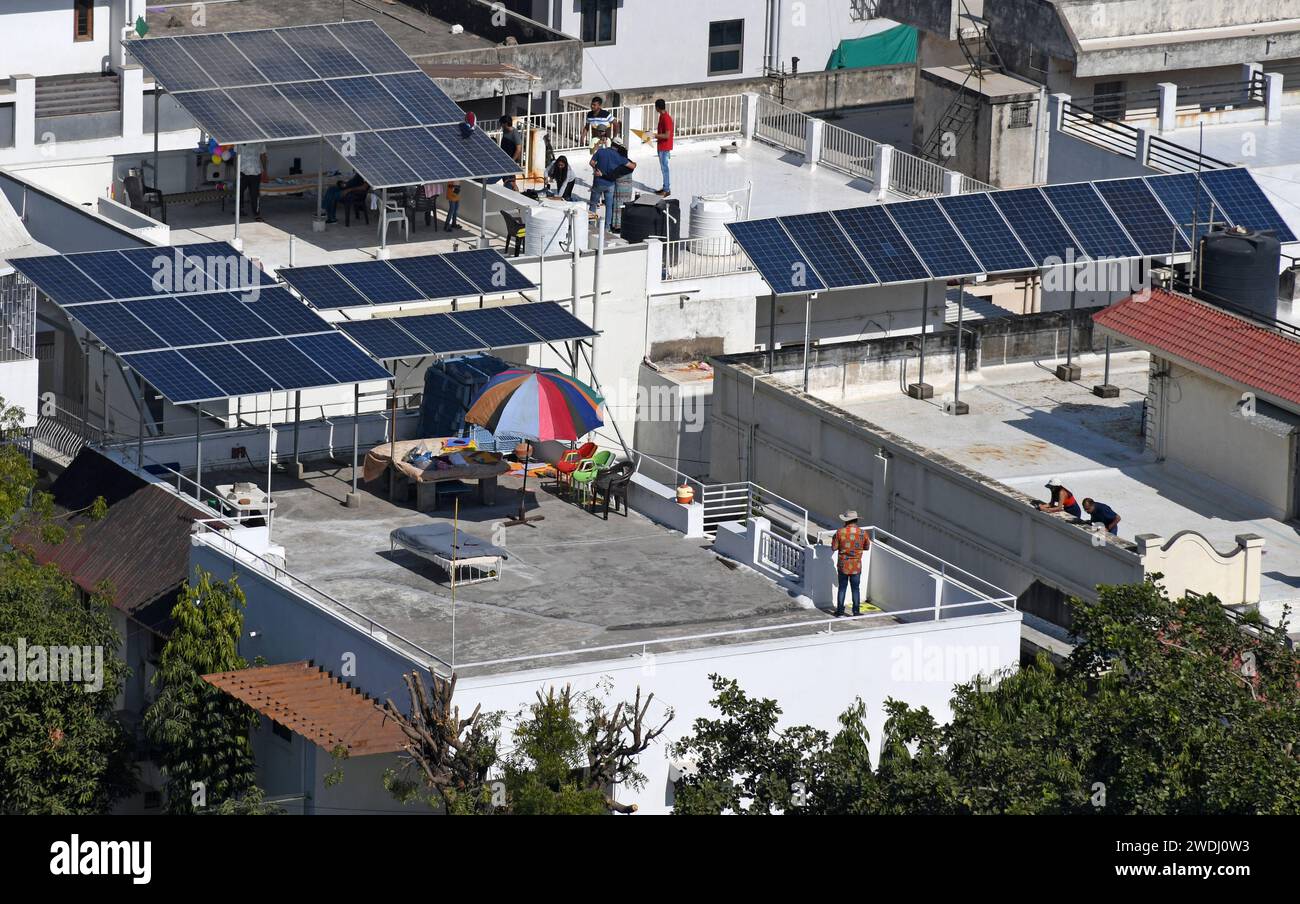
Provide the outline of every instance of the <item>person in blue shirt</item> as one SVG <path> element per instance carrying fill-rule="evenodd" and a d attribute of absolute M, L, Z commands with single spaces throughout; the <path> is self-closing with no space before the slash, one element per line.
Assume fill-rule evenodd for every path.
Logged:
<path fill-rule="evenodd" d="M 1104 503 L 1100 503 L 1090 498 L 1085 498 L 1082 503 L 1084 511 L 1088 513 L 1092 524 L 1102 524 L 1110 534 L 1117 535 L 1120 517 L 1111 507 Z"/>
<path fill-rule="evenodd" d="M 615 200 L 615 185 L 618 178 L 627 170 L 623 169 L 636 167 L 625 156 L 612 147 L 604 147 L 596 151 L 590 162 L 594 174 L 593 185 L 589 201 L 589 212 L 595 213 L 601 200 L 604 199 L 607 222 L 613 216 Z"/>

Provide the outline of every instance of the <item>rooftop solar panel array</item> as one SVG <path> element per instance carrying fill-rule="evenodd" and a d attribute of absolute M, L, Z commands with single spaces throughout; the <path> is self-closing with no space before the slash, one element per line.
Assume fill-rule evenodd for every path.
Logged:
<path fill-rule="evenodd" d="M 232 144 L 322 137 L 376 188 L 461 179 L 497 177 L 519 172 L 517 165 L 480 129 L 461 130 L 465 114 L 373 21 L 353 21 L 253 31 L 148 38 L 128 41 L 125 46 L 219 144 Z"/>
<path fill-rule="evenodd" d="M 423 300 L 433 300 L 522 291 L 536 286 L 493 249 L 477 249 L 447 254 L 309 267 L 281 269 L 278 274 L 316 309 L 327 309 L 394 304 Z"/>

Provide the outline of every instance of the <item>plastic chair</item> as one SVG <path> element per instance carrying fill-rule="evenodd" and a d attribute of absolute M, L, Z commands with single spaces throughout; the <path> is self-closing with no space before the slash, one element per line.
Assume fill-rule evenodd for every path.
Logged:
<path fill-rule="evenodd" d="M 364 218 L 366 225 L 370 224 L 368 200 L 369 191 L 355 192 L 339 203 L 343 204 L 345 219 L 345 227 L 350 227 L 354 212 L 359 219 Z"/>
<path fill-rule="evenodd" d="M 381 242 L 386 242 L 386 234 L 390 224 L 397 223 L 401 224 L 405 240 L 410 241 L 410 224 L 404 204 L 391 198 L 381 212 L 380 230 L 381 234 Z"/>
<path fill-rule="evenodd" d="M 504 210 L 500 212 L 505 224 L 505 251 L 509 251 L 511 241 L 514 241 L 514 256 L 519 256 L 522 252 L 526 229 L 522 221 Z"/>
<path fill-rule="evenodd" d="M 604 504 L 603 513 L 604 520 L 608 520 L 612 500 L 617 513 L 621 502 L 623 517 L 628 515 L 627 499 L 628 487 L 636 467 L 629 461 L 622 461 L 597 476 L 592 487 L 592 511 L 595 511 L 597 497 L 602 495 Z"/>
<path fill-rule="evenodd" d="M 571 482 L 580 494 L 581 498 L 585 501 L 591 491 L 591 487 L 595 480 L 610 464 L 614 457 L 614 452 L 607 450 L 600 450 L 592 458 L 582 461 L 571 477 Z"/>
<path fill-rule="evenodd" d="M 577 449 L 566 452 L 554 466 L 556 473 L 556 482 L 557 488 L 572 488 L 571 478 L 582 462 L 596 454 L 598 447 L 594 442 L 587 442 Z"/>

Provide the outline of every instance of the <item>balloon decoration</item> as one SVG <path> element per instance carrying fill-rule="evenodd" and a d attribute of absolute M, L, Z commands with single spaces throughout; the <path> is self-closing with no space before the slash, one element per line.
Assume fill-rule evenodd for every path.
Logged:
<path fill-rule="evenodd" d="M 212 154 L 212 161 L 215 165 L 219 165 L 223 162 L 221 154 Z"/>
<path fill-rule="evenodd" d="M 224 148 L 221 153 L 221 159 L 224 161 L 229 161 L 233 157 L 233 153 L 232 149 L 228 148 Z"/>

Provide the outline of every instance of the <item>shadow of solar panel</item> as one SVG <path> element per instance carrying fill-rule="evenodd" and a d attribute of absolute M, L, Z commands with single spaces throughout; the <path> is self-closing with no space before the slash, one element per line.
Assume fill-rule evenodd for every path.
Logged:
<path fill-rule="evenodd" d="M 972 275 L 982 272 L 982 267 L 969 251 L 933 199 L 913 201 L 884 205 L 885 209 L 911 244 L 934 277 L 952 277 Z"/>
<path fill-rule="evenodd" d="M 157 334 L 165 340 L 164 346 L 179 347 L 201 345 L 221 342 L 223 337 L 212 329 L 174 298 L 142 299 L 125 303 L 128 310 Z"/>
<path fill-rule="evenodd" d="M 394 98 L 375 78 L 368 76 L 333 80 L 329 85 L 365 122 L 370 129 L 411 127 L 419 124 L 415 116 Z"/>
<path fill-rule="evenodd" d="M 288 100 L 273 86 L 259 86 L 228 89 L 226 93 L 256 124 L 271 139 L 283 139 L 316 137 L 321 131 L 306 120 Z"/>
<path fill-rule="evenodd" d="M 329 23 L 324 26 L 372 73 L 408 72 L 419 69 L 406 53 L 373 21 L 350 21 L 352 22 Z"/>
<path fill-rule="evenodd" d="M 278 276 L 295 289 L 305 300 L 318 309 L 333 309 L 346 307 L 367 306 L 370 302 L 328 265 L 301 268 L 286 268 L 278 271 Z"/>
<path fill-rule="evenodd" d="M 360 132 L 341 136 L 331 136 L 326 138 L 327 143 L 356 170 L 364 175 L 368 183 L 374 188 L 414 185 L 420 181 L 418 176 L 375 132 Z"/>
<path fill-rule="evenodd" d="M 381 138 L 417 175 L 421 182 L 434 182 L 468 178 L 473 175 L 460 161 L 456 159 L 426 130 L 422 128 L 388 130 L 379 134 Z"/>
<path fill-rule="evenodd" d="M 284 96 L 321 134 L 342 133 L 366 129 L 365 121 L 329 88 L 329 82 L 311 81 L 281 84 L 276 86 Z"/>
<path fill-rule="evenodd" d="M 305 354 L 297 349 L 286 339 L 270 339 L 265 341 L 243 342 L 233 346 L 286 390 L 291 390 L 335 385 L 335 381 L 329 373 L 316 364 Z"/>
<path fill-rule="evenodd" d="M 1179 173 L 1159 176 L 1144 177 L 1148 186 L 1183 232 L 1185 238 L 1191 240 L 1195 223 L 1195 241 L 1199 242 L 1212 228 L 1230 225 L 1227 217 L 1214 201 L 1206 185 L 1199 181 L 1196 173 Z"/>
<path fill-rule="evenodd" d="M 280 336 L 279 331 L 254 313 L 255 307 L 240 300 L 239 296 L 224 292 L 182 296 L 176 299 L 227 341 L 233 341 Z"/>
<path fill-rule="evenodd" d="M 67 257 L 77 268 L 99 285 L 110 292 L 113 298 L 120 299 L 156 296 L 167 293 L 156 286 L 153 274 L 147 273 L 117 251 L 76 253 Z"/>
<path fill-rule="evenodd" d="M 69 312 L 113 352 L 119 354 L 146 350 L 167 348 L 171 344 L 130 313 L 121 303 L 108 302 L 100 304 L 85 305 Z"/>
<path fill-rule="evenodd" d="M 368 261 L 334 265 L 334 270 L 360 292 L 373 304 L 391 304 L 416 300 L 423 300 L 424 296 L 385 261 Z"/>
<path fill-rule="evenodd" d="M 330 331 L 333 327 L 285 289 L 273 286 L 260 288 L 255 295 L 250 293 L 246 303 L 258 317 L 286 336 Z"/>
<path fill-rule="evenodd" d="M 277 34 L 310 66 L 319 78 L 332 78 L 363 75 L 369 70 L 321 25 L 302 26 L 276 29 Z"/>
<path fill-rule="evenodd" d="M 459 125 L 432 125 L 429 130 L 440 143 L 476 177 L 488 177 L 515 174 L 519 172 L 519 167 L 483 130 L 475 128 L 468 136 L 463 136 Z"/>
<path fill-rule="evenodd" d="M 1095 187 L 1144 255 L 1163 255 L 1186 252 L 1190 247 L 1182 233 L 1142 179 L 1136 178 L 1095 182 Z"/>
<path fill-rule="evenodd" d="M 378 81 L 408 110 L 424 125 L 458 123 L 464 120 L 465 112 L 423 72 L 411 72 L 402 74 L 379 76 Z"/>
<path fill-rule="evenodd" d="M 440 354 L 462 352 L 481 351 L 487 348 L 484 342 L 450 319 L 450 314 L 433 314 L 401 318 L 401 326 L 432 353 Z"/>
<path fill-rule="evenodd" d="M 227 33 L 225 37 L 262 73 L 265 82 L 274 83 L 316 79 L 316 74 L 279 36 L 273 29 Z"/>
<path fill-rule="evenodd" d="M 540 337 L 508 314 L 501 308 L 485 308 L 460 311 L 444 315 L 468 330 L 487 344 L 489 348 L 498 349 L 529 345 L 540 341 Z"/>
<path fill-rule="evenodd" d="M 443 259 L 458 271 L 476 287 L 477 293 L 486 294 L 521 291 L 535 287 L 532 282 L 493 249 L 475 249 L 444 255 Z"/>
<path fill-rule="evenodd" d="M 319 335 L 294 337 L 290 341 L 294 346 L 327 372 L 337 384 L 356 383 L 380 380 L 387 381 L 392 378 L 387 370 L 373 360 L 338 331 Z"/>
<path fill-rule="evenodd" d="M 443 255 L 424 255 L 415 257 L 392 259 L 388 263 L 423 293 L 423 297 L 434 300 L 461 297 L 480 294 L 478 288 L 448 263 Z"/>
<path fill-rule="evenodd" d="M 195 368 L 178 352 L 169 350 L 144 352 L 123 356 L 124 362 L 134 369 L 158 391 L 174 404 L 183 404 L 213 400 L 227 397 L 220 388 Z"/>
<path fill-rule="evenodd" d="M 882 283 L 898 283 L 929 279 L 930 275 L 881 207 L 874 206 L 833 211 L 832 215 L 849 237 L 854 247 L 865 259 Z"/>
<path fill-rule="evenodd" d="M 985 193 L 975 193 L 939 198 L 938 202 L 977 257 L 984 271 L 990 273 L 1032 269 L 1035 264 Z"/>
<path fill-rule="evenodd" d="M 1218 205 L 1235 225 L 1261 231 L 1272 230 L 1280 242 L 1296 242 L 1296 236 L 1287 223 L 1261 189 L 1252 174 L 1242 167 L 1207 171 L 1202 174 L 1205 183 Z"/>
<path fill-rule="evenodd" d="M 1129 258 L 1139 256 L 1138 250 L 1089 182 L 1045 186 L 1042 190 L 1076 238 L 1082 243 L 1087 254 L 1094 258 Z"/>
<path fill-rule="evenodd" d="M 43 257 L 18 258 L 8 261 L 12 266 L 58 305 L 67 306 L 105 300 L 112 297 L 112 293 L 97 284 L 78 269 L 65 256 L 47 256 Z"/>
<path fill-rule="evenodd" d="M 283 389 L 280 385 L 231 345 L 213 345 L 184 350 L 184 357 L 210 381 L 219 387 L 226 396 L 250 395 L 275 391 Z"/>
<path fill-rule="evenodd" d="M 775 219 L 727 223 L 727 228 L 776 295 L 825 290 L 826 286 L 810 264 Z"/>
<path fill-rule="evenodd" d="M 821 212 L 780 218 L 780 222 L 802 253 L 812 264 L 823 280 L 830 288 L 876 285 L 878 281 L 829 213 Z"/>
<path fill-rule="evenodd" d="M 178 45 L 194 59 L 200 69 L 220 87 L 240 86 L 262 84 L 267 81 L 259 69 L 246 59 L 242 53 L 222 34 L 195 34 L 176 38 Z"/>
<path fill-rule="evenodd" d="M 422 357 L 431 354 L 430 350 L 416 340 L 400 326 L 394 318 L 379 319 L 338 323 L 338 328 L 349 336 L 374 357 L 381 360 L 392 360 L 406 358 Z M 407 320 L 413 318 L 401 318 Z"/>
<path fill-rule="evenodd" d="M 173 37 L 159 37 L 126 41 L 124 45 L 133 58 L 153 74 L 156 80 L 170 92 L 176 92 L 217 87 L 216 84 Z"/>
<path fill-rule="evenodd" d="M 512 306 L 504 309 L 512 316 L 543 339 L 550 341 L 562 341 L 593 337 L 598 334 L 589 326 L 554 302 L 547 301 Z"/>
<path fill-rule="evenodd" d="M 202 129 L 210 134 L 221 144 L 235 144 L 261 141 L 268 137 L 222 90 L 188 92 L 180 100 L 185 109 L 195 120 Z"/>
<path fill-rule="evenodd" d="M 1032 256 L 1036 266 L 1041 267 L 1062 263 L 1071 257 L 1078 259 L 1086 257 L 1086 253 L 1078 246 L 1068 230 L 1037 188 L 1026 188 L 994 192 L 989 195 Z"/>

